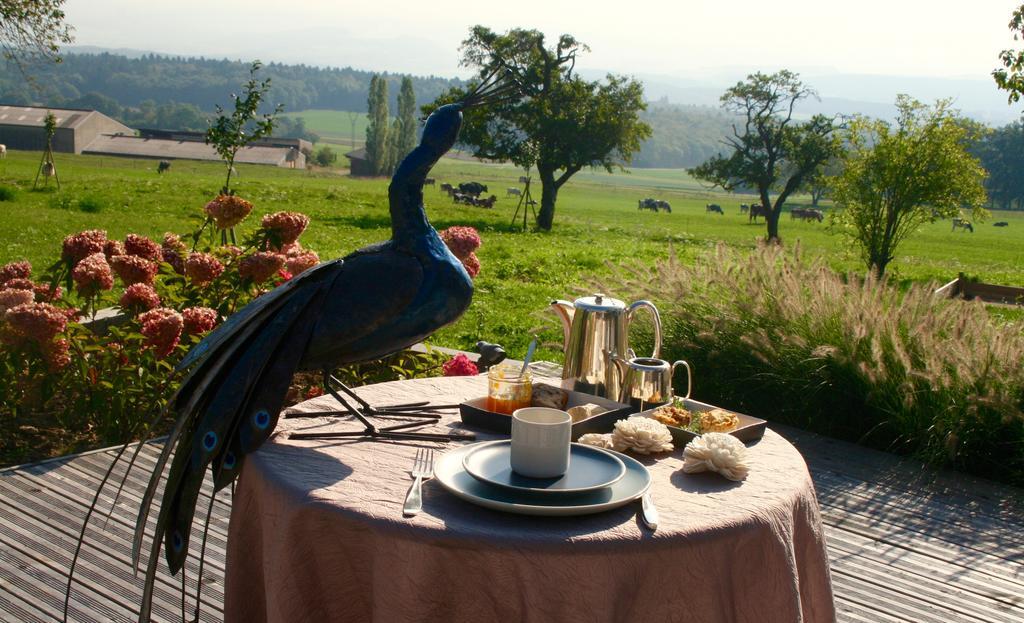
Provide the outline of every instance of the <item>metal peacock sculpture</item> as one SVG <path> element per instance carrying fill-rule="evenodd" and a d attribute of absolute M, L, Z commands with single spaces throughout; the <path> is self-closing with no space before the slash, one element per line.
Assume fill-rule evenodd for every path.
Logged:
<path fill-rule="evenodd" d="M 392 239 L 360 249 L 341 259 L 322 263 L 257 299 L 225 321 L 187 354 L 177 369 L 191 369 L 169 407 L 178 415 L 151 475 L 140 505 L 133 543 L 132 562 L 138 572 L 145 528 L 161 479 L 166 478 L 146 567 L 139 621 L 148 622 L 161 544 L 172 575 L 181 572 L 186 561 L 199 492 L 209 469 L 215 493 L 234 481 L 246 457 L 261 445 L 274 429 L 293 375 L 298 370 L 323 370 L 325 386 L 366 428 L 368 436 L 398 439 L 450 439 L 454 436 L 405 431 L 418 423 L 375 428 L 364 416 L 374 414 L 371 407 L 354 408 L 332 388 L 332 381 L 357 401 L 356 396 L 329 375 L 335 366 L 372 360 L 405 349 L 458 319 L 470 304 L 473 288 L 469 275 L 429 223 L 423 205 L 423 181 L 437 161 L 455 144 L 462 122 L 462 111 L 509 96 L 515 86 L 508 77 L 496 79 L 492 73 L 460 101 L 439 107 L 427 119 L 420 143 L 400 163 L 388 188 Z M 82 527 L 69 574 L 63 617 L 67 620 L 74 571 L 88 524 L 103 490 L 130 443 L 121 448 L 98 488 Z M 139 441 L 115 496 L 115 503 L 143 444 Z M 208 509 L 200 556 L 201 571 L 209 516 Z M 159 423 L 159 418 L 141 428 L 143 434 Z"/>

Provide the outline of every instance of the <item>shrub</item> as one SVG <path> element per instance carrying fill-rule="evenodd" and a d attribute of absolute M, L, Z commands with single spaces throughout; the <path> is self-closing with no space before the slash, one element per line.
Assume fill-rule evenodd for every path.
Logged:
<path fill-rule="evenodd" d="M 337 161 L 337 153 L 329 147 L 323 146 L 314 153 L 313 160 L 316 165 L 323 167 L 329 167 Z"/>
<path fill-rule="evenodd" d="M 95 196 L 87 196 L 79 199 L 78 202 L 78 209 L 83 212 L 90 213 L 97 213 L 104 209 L 105 205 L 104 201 L 100 198 Z"/>
<path fill-rule="evenodd" d="M 819 262 L 806 263 L 799 253 L 764 247 L 746 257 L 720 246 L 691 265 L 682 265 L 673 254 L 653 266 L 626 266 L 600 288 L 623 296 L 652 298 L 661 306 L 664 325 L 664 357 L 686 359 L 694 366 L 697 397 L 708 402 L 880 448 L 915 455 L 936 465 L 946 465 L 1017 484 L 1024 484 L 1024 333 L 1019 326 L 991 317 L 980 303 L 936 299 L 930 287 L 916 286 L 904 293 L 883 281 L 838 275 Z"/>
<path fill-rule="evenodd" d="M 17 191 L 12 187 L 4 185 L 0 185 L 0 202 L 5 201 L 13 201 L 17 195 Z"/>

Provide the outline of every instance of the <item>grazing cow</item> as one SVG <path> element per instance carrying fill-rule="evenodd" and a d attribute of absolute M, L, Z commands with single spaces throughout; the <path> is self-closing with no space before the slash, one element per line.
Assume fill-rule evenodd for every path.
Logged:
<path fill-rule="evenodd" d="M 750 205 L 748 204 L 740 204 L 739 209 L 740 207 L 740 214 L 748 214 L 750 210 Z"/>
<path fill-rule="evenodd" d="M 5 158 L 6 158 L 7 149 L 5 144 L 0 144 L 0 159 Z"/>
<path fill-rule="evenodd" d="M 812 208 L 794 208 L 791 212 L 791 219 L 796 218 L 806 221 L 815 220 L 822 223 L 824 217 L 822 211 Z"/>
<path fill-rule="evenodd" d="M 670 204 L 666 201 L 662 200 L 657 200 L 656 203 L 657 208 L 666 211 L 667 213 L 671 213 L 671 208 Z"/>
<path fill-rule="evenodd" d="M 968 232 L 973 233 L 973 226 L 969 220 L 957 217 L 958 218 L 953 218 L 952 225 L 952 231 L 956 231 L 956 229 L 961 228 Z"/>
<path fill-rule="evenodd" d="M 497 195 L 492 195 L 485 199 L 481 199 L 477 198 L 474 200 L 473 205 L 489 209 L 494 207 L 494 205 L 497 200 Z"/>
<path fill-rule="evenodd" d="M 425 185 L 434 186 L 435 184 L 435 178 L 425 178 L 423 184 Z"/>
<path fill-rule="evenodd" d="M 467 183 L 461 183 L 458 185 L 458 189 L 461 193 L 471 195 L 475 197 L 479 196 L 481 193 L 489 191 L 486 185 L 476 182 L 469 182 Z"/>
<path fill-rule="evenodd" d="M 658 212 L 658 206 L 656 200 L 652 198 L 646 198 L 638 201 L 638 210 L 650 210 L 654 212 Z"/>
<path fill-rule="evenodd" d="M 157 170 L 158 174 L 162 174 L 170 169 L 171 165 L 170 161 L 164 160 L 160 160 L 158 164 Z"/>
<path fill-rule="evenodd" d="M 721 215 L 725 215 L 720 205 L 716 204 L 706 204 L 706 212 L 716 212 Z"/>
<path fill-rule="evenodd" d="M 529 179 L 528 177 L 524 176 L 520 176 L 519 179 L 519 183 L 525 184 L 528 183 Z"/>
<path fill-rule="evenodd" d="M 993 223 L 995 227 L 1008 227 L 1009 223 L 1004 221 L 1000 222 Z"/>
<path fill-rule="evenodd" d="M 439 188 L 442 192 L 446 192 L 450 194 L 453 190 L 453 186 L 451 184 L 447 183 L 442 183 Z"/>
<path fill-rule="evenodd" d="M 514 187 L 509 187 L 506 191 L 506 197 L 511 196 L 521 196 L 521 189 Z"/>
<path fill-rule="evenodd" d="M 755 222 L 756 224 L 758 216 L 767 218 L 771 211 L 766 207 L 759 204 L 750 204 L 748 222 Z"/>

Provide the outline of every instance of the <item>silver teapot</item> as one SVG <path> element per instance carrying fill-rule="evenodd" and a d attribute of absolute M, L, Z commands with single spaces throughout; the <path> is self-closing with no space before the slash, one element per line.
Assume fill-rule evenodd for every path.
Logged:
<path fill-rule="evenodd" d="M 626 359 L 616 354 L 608 354 L 615 365 L 617 375 L 621 380 L 619 393 L 614 399 L 621 403 L 629 404 L 640 411 L 663 405 L 671 401 L 674 397 L 672 382 L 677 367 L 682 366 L 687 370 L 687 391 L 684 398 L 689 398 L 692 390 L 692 376 L 689 364 L 682 359 L 673 363 L 657 358 L 634 357 L 634 353 L 629 352 L 630 358 Z"/>
<path fill-rule="evenodd" d="M 654 347 L 652 357 L 659 357 L 662 342 L 660 316 L 657 309 L 650 301 L 642 300 L 627 306 L 621 301 L 599 293 L 573 301 L 557 300 L 550 305 L 563 322 L 565 360 L 563 368 L 563 379 L 573 379 L 573 390 L 605 397 L 615 400 L 620 393 L 621 381 L 610 358 L 609 353 L 627 353 L 629 349 L 628 329 L 634 313 L 641 308 L 649 310 L 653 317 L 654 325 Z"/>

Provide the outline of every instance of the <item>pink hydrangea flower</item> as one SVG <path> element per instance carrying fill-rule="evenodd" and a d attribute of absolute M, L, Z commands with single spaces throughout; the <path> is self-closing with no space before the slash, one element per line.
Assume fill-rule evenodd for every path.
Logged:
<path fill-rule="evenodd" d="M 482 242 L 480 236 L 475 228 L 467 226 L 452 226 L 440 232 L 440 236 L 443 241 L 457 258 L 464 259 L 480 247 Z"/>
<path fill-rule="evenodd" d="M 109 259 L 116 256 L 126 255 L 125 246 L 120 241 L 114 240 L 109 240 L 104 244 L 103 251 L 104 255 Z"/>
<path fill-rule="evenodd" d="M 442 365 L 442 371 L 444 376 L 470 376 L 477 375 L 479 371 L 475 363 L 470 360 L 465 354 L 459 354 L 454 357 Z"/>
<path fill-rule="evenodd" d="M 309 216 L 296 212 L 279 212 L 262 217 L 261 225 L 271 236 L 278 249 L 295 242 L 307 227 L 310 221 Z"/>
<path fill-rule="evenodd" d="M 49 302 L 60 299 L 63 295 L 63 291 L 61 287 L 55 284 L 52 285 L 48 284 L 36 284 L 34 287 L 35 299 L 39 302 Z"/>
<path fill-rule="evenodd" d="M 206 253 L 195 252 L 189 254 L 184 266 L 185 275 L 194 283 L 200 286 L 208 284 L 222 274 L 224 270 L 224 266 L 221 262 L 211 255 Z"/>
<path fill-rule="evenodd" d="M 303 253 L 304 251 L 300 242 L 296 241 L 291 243 L 282 245 L 280 252 L 288 257 L 291 257 Z"/>
<path fill-rule="evenodd" d="M 162 249 L 157 243 L 147 237 L 134 234 L 127 234 L 124 244 L 125 251 L 129 255 L 141 257 L 151 261 L 159 261 L 162 257 Z"/>
<path fill-rule="evenodd" d="M 21 289 L 5 288 L 0 290 L 0 316 L 9 309 L 34 302 L 34 292 Z"/>
<path fill-rule="evenodd" d="M 475 253 L 471 253 L 466 257 L 460 260 L 471 278 L 475 278 L 479 274 L 481 267 L 480 262 Z"/>
<path fill-rule="evenodd" d="M 19 305 L 7 310 L 4 316 L 10 327 L 16 334 L 33 339 L 41 343 L 50 341 L 58 334 L 65 330 L 67 323 L 67 317 L 62 310 L 48 303 L 36 303 L 32 302 Z"/>
<path fill-rule="evenodd" d="M 176 234 L 167 231 L 163 236 L 161 246 L 162 249 L 176 251 L 180 253 L 185 251 L 186 247 L 185 243 L 181 241 L 180 237 Z"/>
<path fill-rule="evenodd" d="M 204 307 L 193 307 L 187 308 L 182 311 L 184 334 L 200 335 L 213 329 L 217 323 L 218 315 L 216 311 L 210 308 Z"/>
<path fill-rule="evenodd" d="M 79 261 L 71 274 L 80 293 L 86 296 L 90 296 L 102 290 L 110 290 L 113 286 L 114 280 L 110 266 L 102 252 L 96 252 Z"/>
<path fill-rule="evenodd" d="M 60 370 L 67 366 L 71 361 L 69 340 L 63 338 L 43 343 L 41 346 L 42 353 L 47 363 L 50 370 L 55 372 Z"/>
<path fill-rule="evenodd" d="M 139 282 L 128 286 L 119 301 L 119 306 L 123 309 L 133 313 L 139 313 L 153 309 L 159 306 L 161 302 L 157 293 L 151 285 Z"/>
<path fill-rule="evenodd" d="M 162 250 L 162 257 L 163 261 L 170 265 L 177 274 L 185 274 L 185 258 L 181 253 L 173 249 L 165 249 Z"/>
<path fill-rule="evenodd" d="M 13 279 L 29 279 L 31 275 L 31 264 L 27 261 L 18 261 L 5 264 L 0 270 L 0 286 Z"/>
<path fill-rule="evenodd" d="M 158 264 L 142 257 L 134 255 L 122 255 L 113 257 L 108 261 L 114 271 L 121 279 L 125 285 L 130 285 L 138 283 L 152 284 L 158 271 Z"/>
<path fill-rule="evenodd" d="M 65 237 L 63 241 L 62 254 L 62 258 L 74 265 L 91 255 L 102 252 L 107 241 L 107 235 L 105 230 L 87 230 L 82 232 Z"/>
<path fill-rule="evenodd" d="M 3 287 L 11 289 L 34 291 L 35 285 L 31 280 L 24 278 L 15 278 L 7 281 Z"/>
<path fill-rule="evenodd" d="M 204 211 L 214 222 L 218 229 L 227 229 L 233 227 L 242 221 L 253 210 L 253 204 L 239 197 L 231 195 L 220 195 L 205 205 Z"/>
<path fill-rule="evenodd" d="M 183 327 L 183 316 L 174 310 L 169 308 L 159 307 L 141 314 L 138 318 L 141 328 L 141 332 L 147 339 L 147 344 L 154 349 L 157 357 L 161 359 L 172 353 L 179 342 Z"/>
<path fill-rule="evenodd" d="M 271 278 L 283 268 L 285 263 L 285 257 L 280 254 L 266 251 L 262 251 L 243 258 L 239 263 L 239 273 L 242 277 L 255 283 L 261 283 Z"/>
<path fill-rule="evenodd" d="M 293 276 L 297 275 L 317 265 L 320 261 L 317 253 L 313 251 L 307 251 L 293 256 L 288 256 L 285 263 L 287 271 Z"/>

